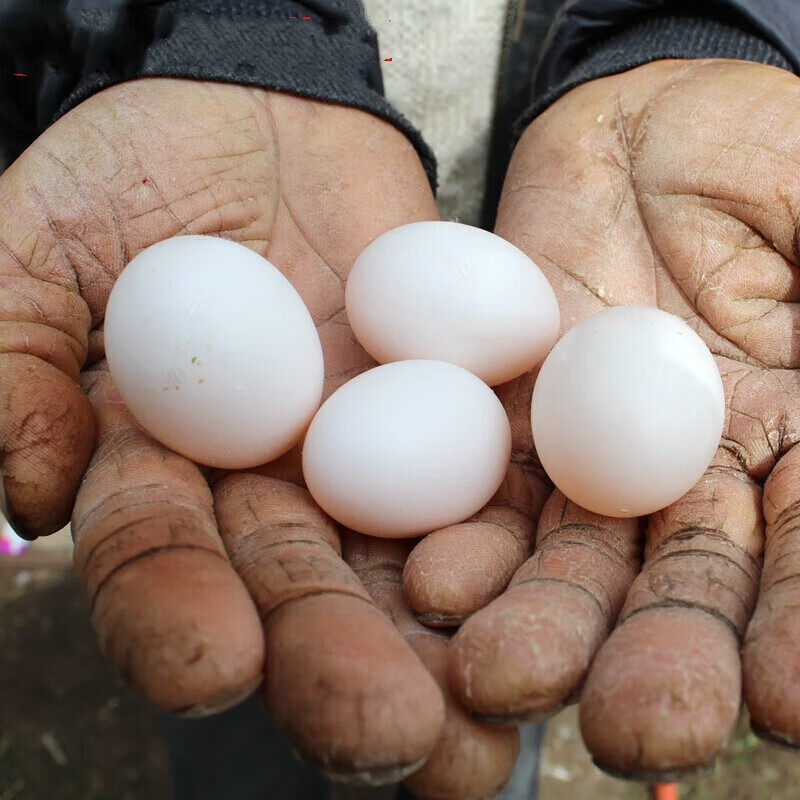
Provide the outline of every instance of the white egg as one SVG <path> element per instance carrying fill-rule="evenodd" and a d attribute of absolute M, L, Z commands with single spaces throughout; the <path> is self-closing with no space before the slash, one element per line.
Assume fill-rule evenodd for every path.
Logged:
<path fill-rule="evenodd" d="M 171 449 L 199 463 L 222 468 L 245 468 L 268 462 L 290 449 L 302 436 L 320 404 L 324 377 L 321 343 L 309 312 L 291 283 L 270 262 L 243 245 L 214 236 L 177 236 L 156 244 L 139 253 L 123 271 L 113 287 L 107 306 L 104 331 L 107 360 L 120 394 L 135 418 L 150 434 Z"/>
<path fill-rule="evenodd" d="M 701 338 L 679 318 L 658 309 L 630 306 L 607 309 L 577 324 L 557 343 L 542 366 L 534 388 L 531 415 L 534 442 L 541 463 L 552 481 L 573 502 L 591 511 L 608 516 L 630 517 L 648 514 L 672 504 L 696 484 L 709 465 L 719 444 L 725 416 L 725 400 L 721 378 L 713 357 Z"/>
<path fill-rule="evenodd" d="M 555 294 L 541 270 L 519 249 L 500 237 L 479 228 L 452 222 L 430 221 L 404 225 L 379 236 L 358 256 L 345 285 L 347 316 L 356 338 L 373 358 L 382 363 L 408 359 L 430 359 L 446 361 L 468 369 L 492 386 L 519 376 L 540 363 L 554 343 L 559 332 L 559 311 Z"/>
<path fill-rule="evenodd" d="M 428 360 L 410 360 L 384 365 L 363 373 L 337 390 L 322 406 L 309 428 L 303 447 L 303 468 L 307 486 L 317 503 L 336 520 L 350 528 L 370 535 L 390 538 L 421 535 L 467 519 L 482 508 L 498 490 L 507 470 L 511 449 L 511 433 L 508 418 L 498 398 L 488 386 L 466 370 L 447 363 Z"/>

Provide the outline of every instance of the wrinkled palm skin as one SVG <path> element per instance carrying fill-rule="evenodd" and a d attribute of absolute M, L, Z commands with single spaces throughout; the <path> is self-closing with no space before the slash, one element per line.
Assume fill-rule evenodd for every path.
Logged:
<path fill-rule="evenodd" d="M 183 234 L 216 234 L 241 243 L 270 259 L 294 283 L 318 326 L 326 361 L 326 394 L 373 363 L 352 337 L 344 315 L 344 279 L 357 254 L 376 236 L 403 223 L 437 218 L 435 201 L 418 156 L 403 134 L 383 120 L 358 110 L 264 90 L 186 80 L 148 79 L 115 86 L 87 100 L 48 129 L 0 178 L 0 428 L 4 487 L 12 521 L 27 536 L 47 535 L 72 520 L 76 566 L 86 586 L 101 647 L 129 682 L 162 708 L 197 716 L 228 708 L 260 686 L 268 710 L 300 754 L 339 779 L 376 783 L 411 776 L 415 789 L 428 797 L 478 797 L 497 791 L 507 779 L 518 752 L 517 731 L 492 729 L 472 721 L 446 688 L 447 638 L 424 629 L 402 601 L 401 575 L 409 545 L 344 537 L 311 501 L 300 476 L 298 449 L 262 470 L 224 473 L 201 468 L 157 444 L 138 426 L 120 399 L 103 358 L 102 316 L 114 280 L 132 257 L 156 241 Z"/>
<path fill-rule="evenodd" d="M 796 612 L 800 588 L 800 541 L 797 536 L 800 500 L 800 364 L 800 80 L 788 72 L 756 64 L 728 61 L 662 61 L 575 88 L 530 124 L 516 148 L 503 191 L 495 232 L 519 246 L 544 270 L 558 297 L 563 331 L 590 315 L 615 304 L 656 306 L 682 318 L 703 338 L 715 357 L 725 388 L 727 410 L 721 444 L 708 472 L 682 500 L 644 520 L 616 520 L 582 511 L 552 488 L 532 454 L 529 409 L 535 372 L 500 388 L 515 431 L 515 464 L 529 476 L 507 485 L 495 504 L 495 535 L 461 557 L 451 544 L 447 585 L 418 587 L 419 572 L 440 565 L 446 545 L 435 534 L 416 547 L 406 567 L 405 583 L 414 609 L 429 616 L 469 617 L 451 642 L 449 673 L 456 696 L 480 719 L 504 722 L 543 717 L 579 697 L 582 735 L 597 763 L 613 773 L 645 779 L 687 776 L 708 766 L 735 725 L 743 692 L 756 731 L 788 743 L 800 743 L 800 624 Z M 466 584 L 455 577 L 477 561 L 505 566 Z M 519 567 L 518 553 L 535 547 L 534 553 Z M 512 572 L 509 588 L 487 605 Z M 528 541 L 519 520 L 528 520 Z"/>
<path fill-rule="evenodd" d="M 497 388 L 513 424 L 514 452 L 507 478 L 492 502 L 472 519 L 414 542 L 370 540 L 339 529 L 316 508 L 302 485 L 297 450 L 263 469 L 226 473 L 203 469 L 164 449 L 137 426 L 116 392 L 103 360 L 102 315 L 115 278 L 132 256 L 156 241 L 184 233 L 220 234 L 268 257 L 293 281 L 318 325 L 327 361 L 326 394 L 373 363 L 354 340 L 344 313 L 343 283 L 356 256 L 374 237 L 402 223 L 437 218 L 435 202 L 415 151 L 398 130 L 365 112 L 257 89 L 187 81 L 148 79 L 109 88 L 55 123 L 0 179 L 0 428 L 4 485 L 14 524 L 31 535 L 47 535 L 72 517 L 76 565 L 87 588 L 101 645 L 129 682 L 163 708 L 201 715 L 232 705 L 260 684 L 266 707 L 299 752 L 339 778 L 377 783 L 404 777 L 420 797 L 464 799 L 492 794 L 506 781 L 519 749 L 514 724 L 548 715 L 580 697 L 581 732 L 598 765 L 618 774 L 645 779 L 686 776 L 709 765 L 734 726 L 743 693 L 757 731 L 790 744 L 800 742 L 800 625 L 794 622 L 800 558 L 796 542 L 800 481 L 798 217 L 800 213 L 800 82 L 788 72 L 745 62 L 664 61 L 577 87 L 532 122 L 514 151 L 495 231 L 527 252 L 548 276 L 560 302 L 563 331 L 607 305 L 655 305 L 688 321 L 713 351 L 725 385 L 727 412 L 721 446 L 705 477 L 678 503 L 644 520 L 615 520 L 585 512 L 554 491 L 534 453 L 528 409 L 536 371 Z"/>

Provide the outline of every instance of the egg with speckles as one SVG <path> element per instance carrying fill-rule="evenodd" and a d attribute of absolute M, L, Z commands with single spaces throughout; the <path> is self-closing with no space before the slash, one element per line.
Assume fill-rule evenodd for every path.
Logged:
<path fill-rule="evenodd" d="M 213 236 L 185 235 L 164 240 L 138 253 L 119 275 L 108 300 L 104 326 L 105 349 L 109 367 L 121 397 L 139 424 L 160 443 L 197 463 L 214 467 L 241 469 L 266 463 L 285 453 L 302 438 L 321 401 L 324 376 L 323 350 L 312 317 L 295 288 L 273 264 L 251 249 L 232 241 Z"/>

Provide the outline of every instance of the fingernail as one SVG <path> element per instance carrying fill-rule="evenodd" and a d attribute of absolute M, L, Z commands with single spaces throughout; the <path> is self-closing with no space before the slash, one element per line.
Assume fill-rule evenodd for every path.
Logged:
<path fill-rule="evenodd" d="M 0 470 L 0 510 L 7 521 L 10 516 L 9 512 L 4 483 L 4 477 Z"/>
<path fill-rule="evenodd" d="M 440 614 L 433 612 L 419 613 L 416 616 L 420 623 L 428 627 L 438 628 L 439 627 L 457 627 L 461 625 L 466 617 L 463 615 L 450 615 Z"/>
<path fill-rule="evenodd" d="M 546 721 L 554 716 L 564 709 L 564 703 L 546 711 L 536 711 L 519 714 L 498 715 L 484 714 L 472 712 L 468 715 L 474 720 L 482 724 L 503 727 L 517 726 L 534 723 L 538 723 Z"/>
<path fill-rule="evenodd" d="M 218 697 L 206 703 L 196 705 L 184 710 L 173 712 L 178 716 L 185 719 L 199 719 L 220 714 L 240 704 L 254 693 L 262 682 L 264 676 L 259 676 L 259 678 L 244 688 Z"/>
<path fill-rule="evenodd" d="M 7 522 L 17 535 L 21 538 L 28 541 L 35 541 L 39 536 L 28 533 L 16 517 L 8 502 L 4 482 L 4 476 L 0 470 L 0 511 Z"/>
<path fill-rule="evenodd" d="M 331 782 L 355 786 L 379 786 L 401 782 L 407 777 L 421 768 L 427 760 L 427 755 L 412 764 L 392 767 L 386 769 L 351 771 L 344 771 L 322 766 L 318 766 L 323 775 Z M 301 756 L 299 760 L 304 760 Z"/>
<path fill-rule="evenodd" d="M 800 748 L 800 742 L 788 735 L 770 731 L 752 724 L 751 721 L 751 729 L 754 735 L 763 740 L 789 750 L 796 751 Z"/>
<path fill-rule="evenodd" d="M 656 771 L 627 771 L 619 770 L 604 764 L 595 759 L 591 759 L 595 766 L 600 770 L 613 777 L 624 780 L 635 781 L 652 784 L 679 783 L 699 778 L 709 774 L 713 769 L 715 758 L 710 763 L 699 766 L 683 769 Z"/>

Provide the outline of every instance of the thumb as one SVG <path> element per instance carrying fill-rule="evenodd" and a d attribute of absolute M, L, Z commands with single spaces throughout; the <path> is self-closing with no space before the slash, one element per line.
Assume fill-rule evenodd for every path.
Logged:
<path fill-rule="evenodd" d="M 35 187 L 45 165 L 40 158 L 26 154 L 0 177 L 0 472 L 2 511 L 19 535 L 29 538 L 50 534 L 67 524 L 79 483 L 91 456 L 95 440 L 94 419 L 89 402 L 78 385 L 79 372 L 87 356 L 91 313 L 79 292 L 78 279 L 57 226 Z"/>

